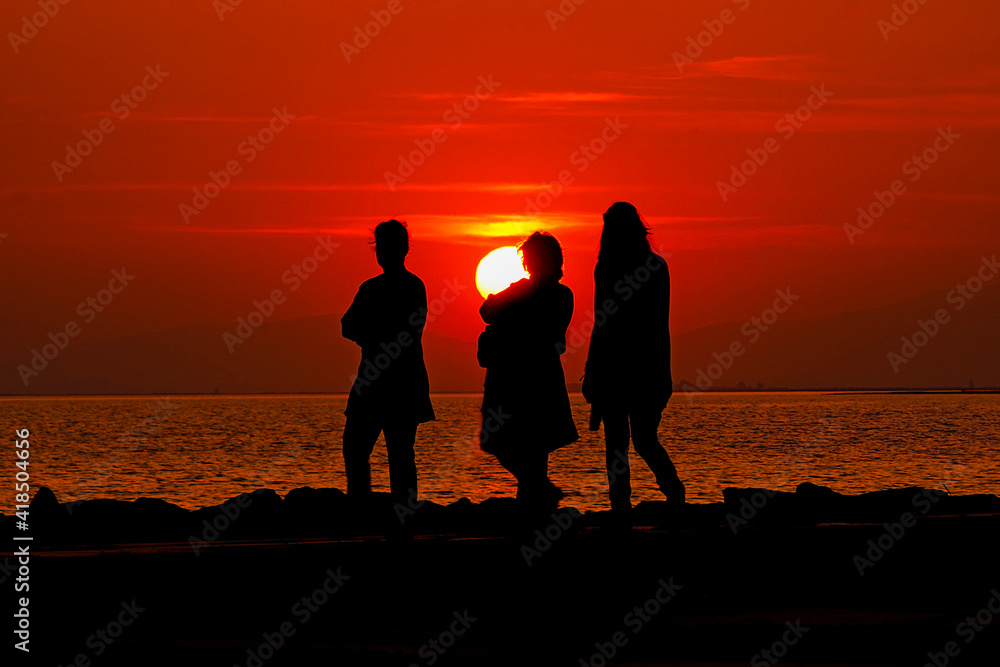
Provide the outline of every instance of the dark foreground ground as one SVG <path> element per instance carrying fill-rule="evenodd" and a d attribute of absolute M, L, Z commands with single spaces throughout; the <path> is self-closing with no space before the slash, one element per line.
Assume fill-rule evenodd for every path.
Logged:
<path fill-rule="evenodd" d="M 659 502 L 640 505 L 632 532 L 609 526 L 603 513 L 576 516 L 567 510 L 527 528 L 516 521 L 508 501 L 423 507 L 401 524 L 391 506 L 357 508 L 334 490 L 301 490 L 281 499 L 266 491 L 193 513 L 153 504 L 93 501 L 68 509 L 42 493 L 34 501 L 30 574 L 31 662 L 18 653 L 14 664 L 79 665 L 605 665 L 1000 665 L 1000 518 L 995 497 L 957 498 L 913 488 L 849 498 L 804 485 L 796 495 L 729 490 L 724 503 L 670 508 Z"/>

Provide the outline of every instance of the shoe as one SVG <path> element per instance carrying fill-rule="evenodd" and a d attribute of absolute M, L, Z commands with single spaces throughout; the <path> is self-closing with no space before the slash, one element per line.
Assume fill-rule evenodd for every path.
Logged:
<path fill-rule="evenodd" d="M 551 481 L 547 481 L 544 490 L 545 495 L 550 499 L 556 501 L 562 500 L 565 496 L 565 493 Z"/>
<path fill-rule="evenodd" d="M 686 490 L 684 484 L 678 479 L 671 483 L 667 489 L 662 490 L 667 499 L 668 504 L 676 506 L 685 504 L 686 500 Z"/>

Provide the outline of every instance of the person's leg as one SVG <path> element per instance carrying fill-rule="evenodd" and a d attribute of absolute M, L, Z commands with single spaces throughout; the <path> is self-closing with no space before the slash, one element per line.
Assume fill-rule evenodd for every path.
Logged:
<path fill-rule="evenodd" d="M 367 497 L 371 492 L 370 458 L 382 427 L 372 418 L 349 416 L 346 421 L 343 437 L 343 452 L 347 482 L 347 492 L 349 496 Z"/>
<path fill-rule="evenodd" d="M 505 450 L 495 452 L 495 457 L 500 465 L 514 476 L 518 483 L 517 494 L 518 499 L 521 499 L 525 490 L 522 480 L 525 474 L 523 458 L 515 451 Z"/>
<path fill-rule="evenodd" d="M 633 444 L 636 450 L 653 472 L 660 490 L 664 493 L 671 502 L 681 503 L 685 502 L 685 488 L 678 475 L 675 467 L 668 454 L 659 442 L 657 430 L 661 420 L 661 410 L 637 410 L 630 413 L 630 418 Z"/>
<path fill-rule="evenodd" d="M 628 415 L 623 411 L 613 411 L 602 415 L 605 433 L 606 461 L 609 486 L 609 498 L 612 510 L 619 511 L 631 509 L 631 492 L 628 450 L 630 433 Z"/>
<path fill-rule="evenodd" d="M 537 503 L 540 495 L 544 490 L 547 479 L 547 455 L 542 451 L 543 458 L 540 458 L 529 451 L 519 449 L 497 452 L 496 457 L 501 466 L 508 470 L 517 479 L 517 501 L 525 506 Z"/>
<path fill-rule="evenodd" d="M 383 431 L 385 436 L 388 458 L 391 494 L 396 502 L 408 502 L 411 497 L 415 500 L 417 496 L 418 477 L 416 468 L 414 447 L 417 425 L 415 421 L 386 424 Z"/>
<path fill-rule="evenodd" d="M 563 495 L 560 489 L 551 482 L 548 476 L 548 452 L 541 447 L 531 449 L 523 456 L 523 471 L 520 483 L 526 487 L 528 495 L 532 502 L 543 508 L 550 508 L 554 510 Z"/>

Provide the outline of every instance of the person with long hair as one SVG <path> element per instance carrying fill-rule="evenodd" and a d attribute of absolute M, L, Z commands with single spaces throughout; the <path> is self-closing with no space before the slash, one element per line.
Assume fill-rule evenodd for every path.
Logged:
<path fill-rule="evenodd" d="M 514 475 L 518 483 L 517 499 L 525 509 L 555 509 L 563 493 L 548 479 L 548 454 L 580 438 L 572 417 L 560 355 L 565 351 L 565 334 L 573 314 L 573 293 L 561 283 L 563 259 L 562 249 L 555 237 L 545 232 L 536 232 L 521 244 L 520 250 L 524 267 L 529 276 L 488 297 L 479 311 L 487 326 L 479 341 L 479 363 L 486 369 L 480 441 L 483 450 L 496 456 L 501 465 Z"/>
<path fill-rule="evenodd" d="M 592 331 L 582 390 L 586 399 L 592 406 L 591 430 L 597 430 L 601 421 L 604 425 L 610 503 L 613 510 L 622 513 L 631 510 L 631 488 L 628 451 L 630 436 L 636 451 L 653 472 L 660 489 L 671 503 L 684 503 L 685 489 L 668 454 L 659 441 L 658 428 L 664 410 L 672 394 L 671 353 L 669 327 L 670 281 L 667 260 L 652 250 L 648 238 L 651 232 L 632 203 L 619 202 L 612 205 L 604 215 L 599 254 L 595 272 L 595 312 L 605 316 Z"/>

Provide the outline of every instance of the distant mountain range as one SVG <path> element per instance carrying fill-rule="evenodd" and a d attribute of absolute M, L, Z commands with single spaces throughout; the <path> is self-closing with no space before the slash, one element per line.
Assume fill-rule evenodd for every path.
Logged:
<path fill-rule="evenodd" d="M 850 312 L 827 318 L 791 319 L 794 309 L 763 331 L 741 322 L 720 324 L 674 335 L 674 380 L 690 388 L 732 388 L 737 386 L 803 389 L 818 388 L 890 388 L 1000 386 L 1000 356 L 997 345 L 1000 328 L 1000 286 L 982 290 L 957 311 L 958 300 L 947 301 L 945 294 L 935 294 L 873 310 Z M 357 346 L 341 337 L 339 316 L 330 315 L 265 323 L 230 354 L 222 335 L 233 328 L 233 323 L 193 325 L 84 346 L 69 346 L 25 389 L 15 368 L 26 359 L 5 349 L 0 394 L 68 394 L 293 393 L 348 391 L 360 357 Z M 424 338 L 425 355 L 434 392 L 481 392 L 484 371 L 476 363 L 475 344 L 429 331 Z M 586 354 L 585 348 L 563 357 L 570 389 L 577 389 Z M 940 308 L 949 316 L 945 324 L 928 325 Z M 915 342 L 914 347 L 904 349 L 903 336 Z M 921 334 L 920 320 L 933 335 Z M 743 353 L 729 359 L 732 348 Z"/>

